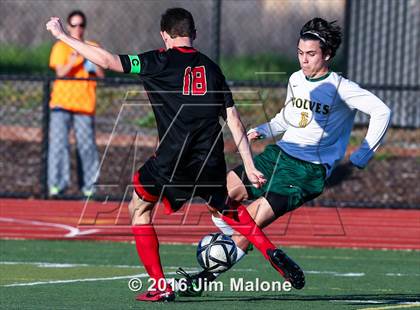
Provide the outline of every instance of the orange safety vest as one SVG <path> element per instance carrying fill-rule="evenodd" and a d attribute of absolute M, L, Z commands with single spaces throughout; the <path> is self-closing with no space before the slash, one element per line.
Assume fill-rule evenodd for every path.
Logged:
<path fill-rule="evenodd" d="M 90 81 L 58 80 L 56 80 L 53 85 L 53 89 L 51 95 L 50 108 L 59 108 L 73 112 L 93 115 L 95 114 L 96 96 L 96 81 Z M 57 41 L 54 45 L 51 51 L 49 65 L 54 71 L 58 65 L 64 65 L 69 62 L 70 55 L 76 51 L 62 41 Z M 85 69 L 86 60 L 83 56 L 79 55 L 73 67 L 65 77 L 84 78 L 95 77 Z M 94 42 L 85 41 L 88 43 L 96 46 L 98 45 Z"/>

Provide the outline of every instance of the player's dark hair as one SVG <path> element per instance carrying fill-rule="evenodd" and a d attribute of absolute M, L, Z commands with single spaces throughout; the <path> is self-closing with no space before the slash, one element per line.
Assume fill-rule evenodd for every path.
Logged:
<path fill-rule="evenodd" d="M 196 32 L 194 20 L 192 14 L 188 11 L 182 8 L 170 8 L 162 15 L 161 20 L 161 31 L 165 31 L 169 34 L 171 38 L 182 37 L 190 37 L 190 38 L 194 37 Z"/>
<path fill-rule="evenodd" d="M 75 10 L 71 12 L 70 12 L 67 18 L 67 23 L 70 24 L 71 19 L 75 16 L 80 16 L 83 20 L 83 25 L 86 26 L 87 24 L 87 19 L 84 13 L 80 10 Z"/>
<path fill-rule="evenodd" d="M 342 34 L 341 29 L 337 24 L 336 26 L 336 21 L 329 22 L 321 18 L 316 17 L 306 23 L 302 28 L 300 32 L 300 39 L 305 40 L 318 40 L 320 43 L 320 47 L 324 55 L 329 54 L 331 58 L 335 56 L 336 52 L 340 45 L 342 41 Z"/>

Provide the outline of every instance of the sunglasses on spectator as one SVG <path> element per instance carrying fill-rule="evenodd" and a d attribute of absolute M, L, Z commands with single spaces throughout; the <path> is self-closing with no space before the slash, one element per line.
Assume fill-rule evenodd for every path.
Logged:
<path fill-rule="evenodd" d="M 83 28 L 85 28 L 85 23 L 81 23 L 79 24 L 70 24 L 69 23 L 70 27 L 74 28 L 78 27 Z"/>

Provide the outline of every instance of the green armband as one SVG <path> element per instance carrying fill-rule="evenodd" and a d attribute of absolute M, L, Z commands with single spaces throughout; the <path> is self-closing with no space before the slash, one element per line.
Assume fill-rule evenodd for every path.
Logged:
<path fill-rule="evenodd" d="M 139 74 L 141 70 L 141 63 L 139 58 L 138 55 L 128 55 L 128 58 L 129 56 L 131 66 L 130 73 Z"/>

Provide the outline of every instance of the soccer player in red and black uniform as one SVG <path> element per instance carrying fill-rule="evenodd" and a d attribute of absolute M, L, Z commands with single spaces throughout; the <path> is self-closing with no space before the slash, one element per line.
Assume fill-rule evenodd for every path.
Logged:
<path fill-rule="evenodd" d="M 188 11 L 180 8 L 168 9 L 161 17 L 161 33 L 166 49 L 131 55 L 115 55 L 99 47 L 90 45 L 72 38 L 65 33 L 58 18 L 54 17 L 47 23 L 47 29 L 57 38 L 68 44 L 86 58 L 101 67 L 119 72 L 138 74 L 143 82 L 153 108 L 158 129 L 159 145 L 155 155 L 148 160 L 138 171 L 134 177 L 135 190 L 129 207 L 138 254 L 147 272 L 157 282 L 165 280 L 160 260 L 158 240 L 151 221 L 151 212 L 156 202 L 163 201 L 168 212 L 177 211 L 190 197 L 199 196 L 205 199 L 210 207 L 220 212 L 223 219 L 237 231 L 247 237 L 283 276 L 282 264 L 270 255 L 276 248 L 258 227 L 242 205 L 232 206 L 227 199 L 226 178 L 226 167 L 223 151 L 222 127 L 219 122 L 219 117 L 223 116 L 231 132 L 243 160 L 246 173 L 250 181 L 258 188 L 265 182 L 264 176 L 255 168 L 245 132 L 224 77 L 218 66 L 207 57 L 193 48 L 192 44 L 196 34 L 193 17 Z M 176 297 L 168 285 L 164 291 L 157 289 L 140 294 L 137 299 L 143 301 L 170 301 Z"/>

